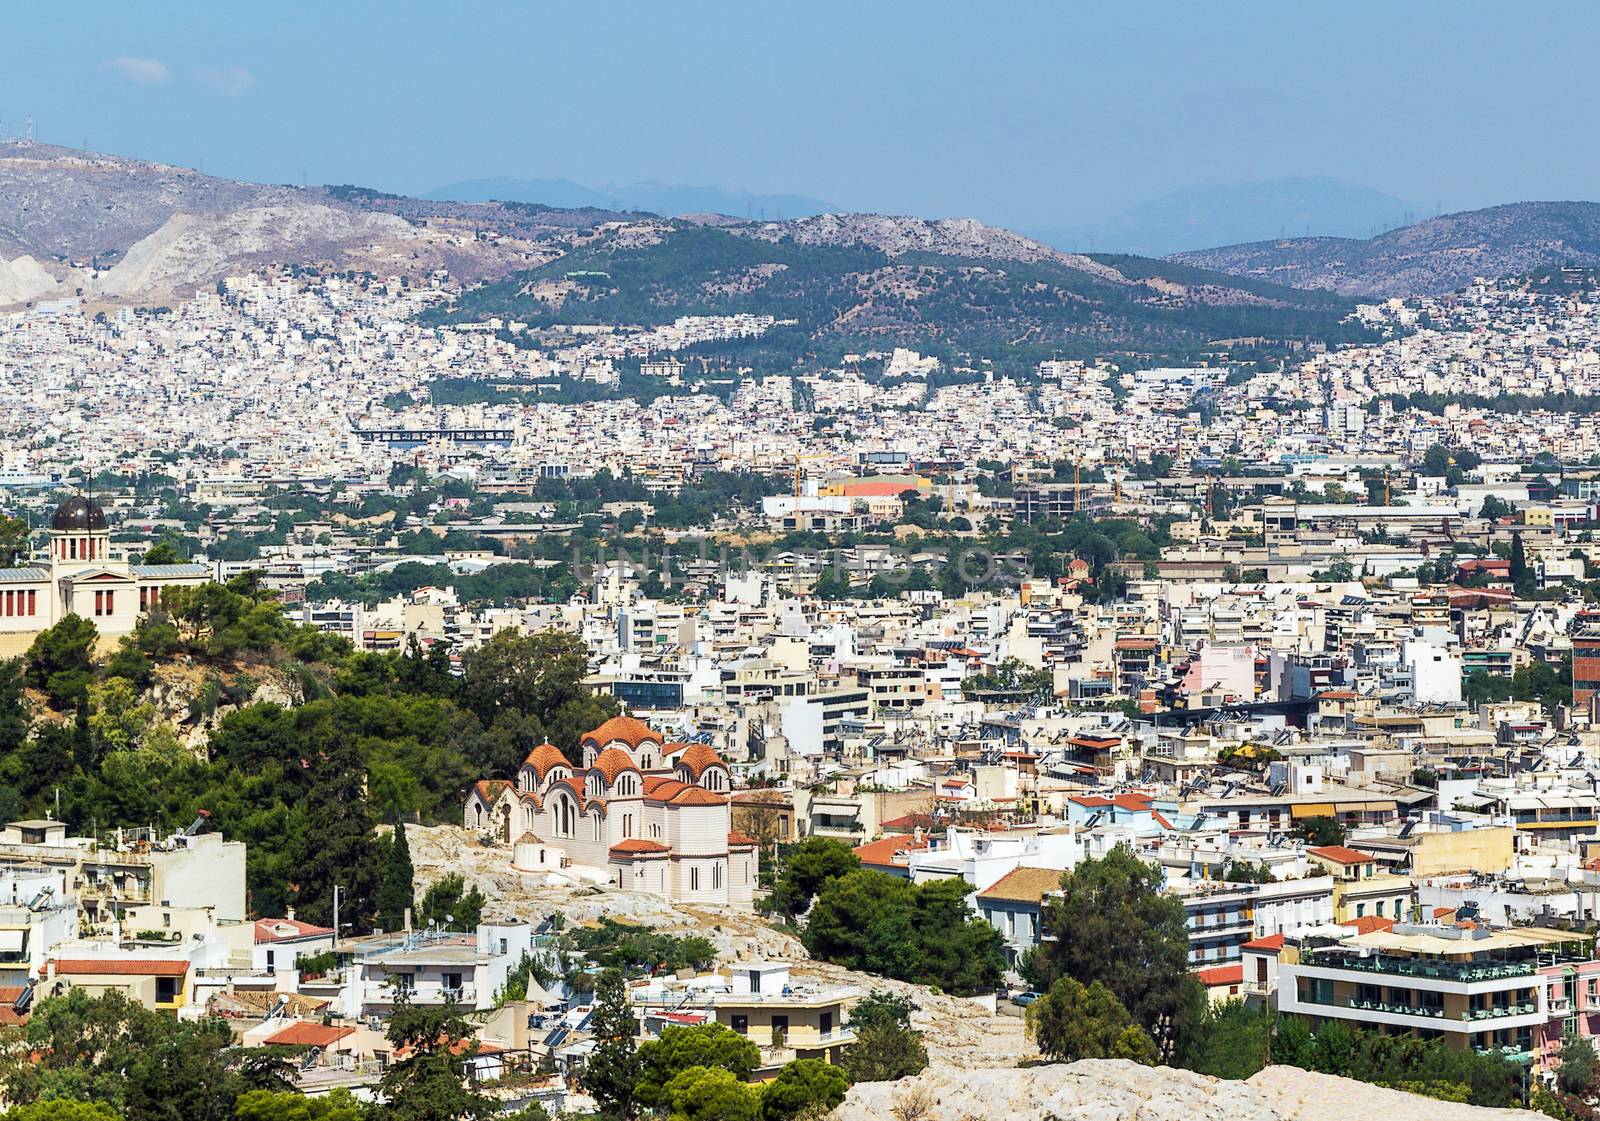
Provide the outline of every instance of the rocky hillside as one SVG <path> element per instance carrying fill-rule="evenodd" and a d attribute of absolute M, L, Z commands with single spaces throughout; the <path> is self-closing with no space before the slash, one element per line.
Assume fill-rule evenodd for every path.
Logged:
<path fill-rule="evenodd" d="M 1176 254 L 1170 259 L 1223 273 L 1307 289 L 1323 289 L 1354 297 L 1383 297 L 1441 293 L 1461 287 L 1479 275 L 1494 278 L 1519 275 L 1553 265 L 1600 266 L 1600 202 L 1528 202 L 1442 216 L 1366 239 L 1306 238 L 1258 242 Z"/>
<path fill-rule="evenodd" d="M 1524 1121 L 1532 1115 L 1522 1110 L 1492 1109 L 1449 1103 L 1290 1067 L 1269 1067 L 1247 1081 L 1220 1080 L 1182 1070 L 1149 1068 L 1123 1060 L 1089 1060 L 1076 1063 L 1025 1068 L 956 1069 L 931 1066 L 919 1075 L 891 1083 L 864 1083 L 853 1086 L 831 1121 L 1002 1121 L 1306 1121 L 1326 1121 L 1332 1117 L 1379 1118 L 1389 1121 Z"/>
<path fill-rule="evenodd" d="M 442 267 L 468 282 L 487 279 L 550 261 L 574 237 L 620 215 L 594 209 L 560 210 L 531 204 L 428 202 L 352 187 L 299 188 L 241 182 L 170 165 L 43 145 L 0 143 L 0 306 L 70 294 L 115 301 L 151 301 L 185 296 L 229 273 L 275 264 L 322 265 L 420 276 Z"/>
<path fill-rule="evenodd" d="M 496 317 L 542 326 L 600 322 L 658 324 L 683 315 L 757 314 L 792 323 L 739 350 L 742 359 L 782 360 L 821 350 L 901 344 L 964 350 L 987 356 L 1200 350 L 1222 338 L 1337 339 L 1360 333 L 1341 321 L 1351 307 L 1346 299 L 1216 274 L 1173 262 L 1064 253 L 1020 235 L 967 220 L 931 220 L 875 215 L 825 215 L 796 221 L 759 223 L 642 219 L 605 226 L 553 262 L 475 289 L 437 316 L 444 322 L 471 322 Z"/>

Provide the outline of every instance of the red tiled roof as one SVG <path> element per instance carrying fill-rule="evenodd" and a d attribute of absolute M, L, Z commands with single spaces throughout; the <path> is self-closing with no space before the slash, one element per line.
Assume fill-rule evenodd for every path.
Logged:
<path fill-rule="evenodd" d="M 686 783 L 663 776 L 646 776 L 644 780 L 644 789 L 647 800 L 665 803 L 675 795 L 688 787 Z"/>
<path fill-rule="evenodd" d="M 736 831 L 730 831 L 728 835 L 728 842 L 730 846 L 739 847 L 755 847 L 759 842 L 755 839 Z"/>
<path fill-rule="evenodd" d="M 638 771 L 638 768 L 626 751 L 616 747 L 609 747 L 600 752 L 592 765 L 592 769 L 599 770 L 609 785 L 615 782 L 619 774 L 626 770 Z"/>
<path fill-rule="evenodd" d="M 1209 987 L 1226 985 L 1241 984 L 1243 980 L 1243 967 L 1241 963 L 1214 966 L 1194 971 L 1194 976 L 1203 984 Z"/>
<path fill-rule="evenodd" d="M 55 974 L 153 976 L 183 976 L 190 969 L 188 960 L 162 959 L 147 960 L 113 959 L 95 960 L 89 959 L 60 959 L 55 964 Z"/>
<path fill-rule="evenodd" d="M 696 743 L 690 745 L 677 760 L 677 765 L 686 767 L 693 778 L 698 779 L 705 769 L 711 766 L 725 766 L 716 751 L 704 744 Z"/>
<path fill-rule="evenodd" d="M 664 800 L 669 804 L 676 806 L 701 806 L 722 805 L 727 803 L 727 799 L 723 796 L 698 786 L 687 786 Z"/>
<path fill-rule="evenodd" d="M 1378 931 L 1386 931 L 1392 929 L 1395 924 L 1395 920 L 1391 918 L 1385 918 L 1373 915 L 1342 921 L 1337 925 L 1352 928 L 1359 934 L 1366 934 Z"/>
<path fill-rule="evenodd" d="M 263 1041 L 266 1046 L 297 1046 L 304 1045 L 325 1047 L 355 1032 L 355 1028 L 348 1026 L 335 1026 L 312 1022 L 299 1022 L 290 1025 L 268 1037 Z"/>
<path fill-rule="evenodd" d="M 1375 859 L 1372 855 L 1341 845 L 1311 847 L 1306 850 L 1309 855 L 1344 865 L 1366 863 L 1373 863 Z"/>
<path fill-rule="evenodd" d="M 254 921 L 254 942 L 260 944 L 304 937 L 313 937 L 332 934 L 333 928 L 318 926 L 286 918 L 265 918 Z"/>
<path fill-rule="evenodd" d="M 1281 933 L 1245 942 L 1241 948 L 1245 950 L 1254 950 L 1275 952 L 1282 949 L 1286 939 Z"/>
<path fill-rule="evenodd" d="M 886 867 L 894 864 L 893 857 L 898 853 L 929 850 L 929 841 L 914 841 L 903 835 L 886 837 L 857 846 L 852 851 L 864 866 Z"/>
<path fill-rule="evenodd" d="M 583 740 L 601 745 L 616 741 L 624 742 L 634 749 L 647 740 L 660 744 L 663 738 L 638 719 L 627 716 L 616 716 L 606 721 L 600 726 L 584 735 Z"/>
<path fill-rule="evenodd" d="M 571 767 L 570 762 L 560 749 L 549 743 L 543 743 L 534 748 L 525 760 L 523 765 L 532 768 L 541 779 L 553 768 L 558 766 Z"/>
<path fill-rule="evenodd" d="M 629 855 L 665 854 L 670 852 L 668 846 L 660 842 L 652 840 L 639 838 L 629 838 L 611 846 L 609 851 L 614 854 Z"/>
<path fill-rule="evenodd" d="M 494 803 L 504 791 L 512 787 L 512 783 L 506 780 L 480 780 L 474 785 L 474 789 L 485 803 Z"/>

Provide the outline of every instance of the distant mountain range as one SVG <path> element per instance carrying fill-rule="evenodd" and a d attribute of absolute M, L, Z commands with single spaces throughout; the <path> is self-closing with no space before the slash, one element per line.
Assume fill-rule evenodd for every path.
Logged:
<path fill-rule="evenodd" d="M 465 292 L 454 305 L 431 314 L 434 322 L 480 322 L 493 317 L 539 327 L 600 322 L 660 324 L 684 315 L 758 314 L 792 322 L 754 340 L 718 345 L 719 352 L 742 364 L 784 368 L 803 357 L 900 344 L 947 355 L 965 352 L 1024 370 L 1040 358 L 1118 353 L 1174 355 L 1212 350 L 1220 339 L 1335 340 L 1362 335 L 1361 329 L 1342 322 L 1352 305 L 1341 297 L 1222 276 L 1177 263 L 1144 258 L 1074 255 L 972 220 L 831 214 L 782 222 L 736 223 L 647 218 L 605 229 L 553 262 Z"/>
<path fill-rule="evenodd" d="M 1035 238 L 1070 251 L 1101 251 L 1163 256 L 1185 251 L 1300 234 L 1337 237 L 1363 237 L 1413 220 L 1416 208 L 1386 193 L 1331 177 L 1311 177 L 1186 189 L 1139 203 L 1102 222 L 1033 231 Z"/>
<path fill-rule="evenodd" d="M 970 220 L 825 213 L 789 218 L 817 200 L 646 184 L 616 205 L 653 207 L 648 213 L 602 206 L 562 207 L 528 200 L 462 201 L 410 198 L 356 186 L 292 187 L 224 179 L 177 166 L 37 144 L 0 143 L 0 307 L 71 294 L 112 302 L 171 302 L 245 270 L 288 264 L 424 277 L 441 267 L 472 288 L 447 315 L 459 320 L 497 316 L 531 322 L 661 322 L 680 314 L 765 313 L 796 321 L 785 345 L 900 343 L 998 354 L 1197 351 L 1222 338 L 1339 340 L 1352 298 L 1448 291 L 1478 276 L 1507 277 L 1562 263 L 1600 267 L 1600 203 L 1525 202 L 1441 217 L 1367 238 L 1287 238 L 1182 252 L 1165 259 L 1065 252 L 1030 237 Z M 1326 183 L 1289 201 L 1360 196 Z M 738 215 L 747 206 L 785 212 L 785 220 L 749 221 Z M 546 195 L 570 203 L 600 201 L 580 188 L 575 196 Z M 678 210 L 708 211 L 692 219 L 659 216 Z"/>
<path fill-rule="evenodd" d="M 1479 276 L 1495 278 L 1518 275 L 1552 265 L 1600 266 L 1600 202 L 1524 202 L 1441 216 L 1365 239 L 1321 237 L 1270 240 L 1174 254 L 1171 259 L 1202 268 L 1307 289 L 1322 289 L 1348 296 L 1383 297 L 1442 293 L 1461 287 Z"/>
<path fill-rule="evenodd" d="M 840 209 L 822 200 L 791 194 L 758 194 L 730 188 L 650 182 L 593 188 L 565 179 L 486 178 L 453 183 L 425 193 L 426 199 L 468 202 L 500 201 L 534 203 L 563 208 L 585 207 L 646 212 L 668 217 L 688 215 L 717 214 L 760 220 L 810 217 Z"/>

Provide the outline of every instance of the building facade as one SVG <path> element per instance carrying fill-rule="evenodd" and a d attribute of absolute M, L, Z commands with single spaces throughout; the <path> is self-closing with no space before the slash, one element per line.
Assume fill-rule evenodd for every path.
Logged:
<path fill-rule="evenodd" d="M 669 743 L 638 719 L 617 716 L 581 738 L 582 766 L 575 767 L 555 745 L 541 744 L 525 760 L 515 781 L 482 781 L 468 792 L 463 826 L 532 853 L 538 870 L 577 869 L 575 874 L 679 901 L 749 906 L 754 899 L 759 861 L 756 841 L 731 830 L 731 773 L 726 763 L 705 743 Z"/>

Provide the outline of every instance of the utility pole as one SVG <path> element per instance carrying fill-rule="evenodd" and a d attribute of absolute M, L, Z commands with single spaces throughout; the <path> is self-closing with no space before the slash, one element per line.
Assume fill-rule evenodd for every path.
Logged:
<path fill-rule="evenodd" d="M 333 892 L 333 944 L 336 949 L 339 942 L 340 934 L 339 913 L 341 885 L 334 885 Z"/>

